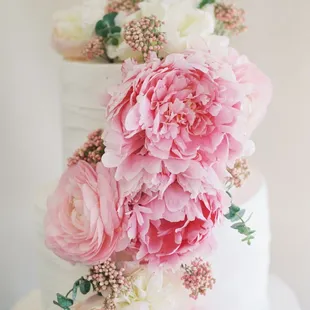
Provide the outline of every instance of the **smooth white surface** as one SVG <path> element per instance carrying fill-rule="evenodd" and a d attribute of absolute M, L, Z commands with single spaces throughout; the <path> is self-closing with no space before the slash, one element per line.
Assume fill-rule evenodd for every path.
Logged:
<path fill-rule="evenodd" d="M 219 246 L 210 254 L 206 255 L 204 250 L 195 255 L 203 256 L 211 263 L 214 276 L 217 282 L 213 289 L 203 298 L 198 299 L 196 306 L 207 306 L 207 310 L 269 310 L 268 295 L 267 296 L 269 267 L 269 245 L 270 239 L 268 197 L 266 185 L 262 177 L 258 172 L 254 172 L 245 185 L 234 194 L 235 202 L 247 210 L 247 214 L 255 213 L 249 224 L 257 231 L 256 236 L 251 246 L 241 242 L 242 236 L 231 229 L 229 221 L 224 220 L 222 225 L 213 232 Z M 52 185 L 41 193 L 36 205 L 36 226 L 39 234 L 38 245 L 41 286 L 43 306 L 43 310 L 53 310 L 58 308 L 51 304 L 57 292 L 67 292 L 75 281 L 82 276 L 87 274 L 87 268 L 79 266 L 74 266 L 62 260 L 46 249 L 44 244 L 43 221 L 46 208 L 46 198 L 54 189 L 55 185 Z M 193 301 L 186 297 L 182 304 L 186 310 L 191 306 L 185 304 Z"/>
<path fill-rule="evenodd" d="M 7 282 L 1 284 L 0 297 L 1 310 L 9 310 L 16 300 L 38 285 L 35 274 L 36 264 L 33 246 L 33 237 L 32 210 L 35 193 L 41 184 L 57 177 L 61 170 L 60 135 L 60 105 L 58 95 L 60 60 L 49 47 L 50 41 L 51 14 L 58 8 L 66 7 L 80 0 L 0 0 L 0 13 L 1 54 L 0 63 L 0 139 L 1 143 L 0 162 L 1 183 L 0 188 L 0 219 L 1 247 L 0 267 L 2 276 Z M 273 240 L 272 247 L 272 271 L 280 275 L 296 292 L 300 299 L 303 310 L 310 309 L 309 281 L 310 275 L 310 226 L 309 183 L 310 167 L 309 90 L 310 72 L 309 49 L 309 18 L 310 2 L 306 0 L 295 1 L 287 0 L 262 0 L 258 1 L 238 0 L 247 10 L 249 31 L 238 38 L 233 44 L 255 61 L 272 78 L 274 86 L 274 98 L 265 121 L 255 134 L 257 145 L 255 161 L 262 170 L 269 184 L 271 203 L 271 219 Z"/>
<path fill-rule="evenodd" d="M 270 310 L 300 310 L 299 304 L 298 304 L 296 296 L 290 288 L 278 277 L 272 274 L 269 279 L 268 291 L 268 295 L 271 302 L 271 306 Z M 36 290 L 31 292 L 28 296 L 25 297 L 14 306 L 12 310 L 42 310 L 41 306 L 40 297 L 41 299 L 41 294 L 39 290 Z"/>
<path fill-rule="evenodd" d="M 61 96 L 62 118 L 62 131 L 63 143 L 64 161 L 71 156 L 75 150 L 85 142 L 88 134 L 92 131 L 98 129 L 103 129 L 105 124 L 105 111 L 102 105 L 103 98 L 106 91 L 120 83 L 121 83 L 121 65 L 117 64 L 105 64 L 83 63 L 63 61 L 61 69 Z"/>

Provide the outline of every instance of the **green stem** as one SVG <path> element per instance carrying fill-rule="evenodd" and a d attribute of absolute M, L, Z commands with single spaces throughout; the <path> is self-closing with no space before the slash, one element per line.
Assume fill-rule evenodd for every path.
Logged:
<path fill-rule="evenodd" d="M 66 295 L 66 299 L 68 297 L 71 292 L 73 292 L 73 287 Z"/>

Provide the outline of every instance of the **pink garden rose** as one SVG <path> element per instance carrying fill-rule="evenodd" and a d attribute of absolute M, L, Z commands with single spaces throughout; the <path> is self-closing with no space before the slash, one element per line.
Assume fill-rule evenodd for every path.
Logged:
<path fill-rule="evenodd" d="M 211 165 L 220 165 L 223 170 L 237 158 L 241 156 L 248 138 L 246 130 L 246 115 L 243 111 L 242 105 L 247 98 L 247 88 L 237 80 L 232 67 L 225 59 L 204 51 L 188 51 L 182 54 L 170 54 L 164 60 L 154 59 L 147 63 L 139 65 L 126 61 L 123 67 L 123 78 L 122 85 L 116 89 L 107 105 L 108 119 L 108 126 L 105 137 L 106 151 L 102 162 L 108 167 L 116 167 L 131 154 L 139 154 L 152 156 L 164 160 L 170 159 L 195 160 Z"/>
<path fill-rule="evenodd" d="M 254 64 L 249 61 L 247 57 L 243 55 L 239 55 L 237 51 L 233 49 L 229 49 L 228 60 L 231 65 L 232 65 L 234 73 L 238 82 L 248 88 L 247 94 L 247 100 L 244 105 L 244 108 L 247 113 L 247 131 L 249 135 L 254 131 L 266 114 L 267 108 L 271 101 L 272 93 L 272 84 L 270 79 Z"/>
<path fill-rule="evenodd" d="M 124 198 L 124 206 L 129 217 L 128 226 L 128 237 L 132 240 L 130 246 L 136 253 L 136 259 L 158 263 L 165 262 L 174 264 L 182 256 L 196 249 L 210 236 L 212 229 L 222 214 L 230 206 L 230 200 L 216 174 L 211 168 L 201 166 L 199 162 L 191 161 L 185 170 L 177 174 L 169 173 L 169 165 L 162 167 L 162 171 L 154 174 L 156 168 L 162 164 L 161 160 L 153 158 L 152 165 L 147 156 L 141 156 L 136 160 L 142 164 L 134 166 L 135 174 L 128 174 L 124 171 L 123 177 L 119 184 L 121 194 Z"/>
<path fill-rule="evenodd" d="M 114 179 L 114 171 L 106 168 L 100 163 L 97 164 L 96 169 L 84 161 L 80 161 L 75 165 L 69 167 L 62 177 L 54 194 L 48 199 L 47 213 L 45 222 L 46 238 L 46 245 L 58 256 L 72 263 L 79 263 L 90 265 L 105 261 L 116 250 L 122 250 L 126 245 L 125 239 L 123 239 L 124 215 L 119 203 L 118 186 Z"/>

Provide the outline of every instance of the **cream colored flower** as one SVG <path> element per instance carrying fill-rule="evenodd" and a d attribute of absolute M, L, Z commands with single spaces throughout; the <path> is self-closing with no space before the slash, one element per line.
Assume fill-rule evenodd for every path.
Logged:
<path fill-rule="evenodd" d="M 93 35 L 96 22 L 102 18 L 104 14 L 104 6 L 101 0 L 94 0 L 90 1 L 86 1 L 80 6 L 76 6 L 66 10 L 56 12 L 53 17 L 54 27 L 53 25 L 52 43 L 57 52 L 68 58 L 84 58 L 81 54 L 82 49 L 92 36 Z"/>
<path fill-rule="evenodd" d="M 198 9 L 192 1 L 184 0 L 179 1 L 171 0 L 150 0 L 148 1 L 144 1 L 139 4 L 140 10 L 128 16 L 124 15 L 124 14 L 117 17 L 116 23 L 121 27 L 132 20 L 154 15 L 160 20 L 164 22 L 162 30 L 165 33 L 167 42 L 164 46 L 161 56 L 177 52 L 181 52 L 190 47 L 190 43 L 193 39 L 198 37 L 206 40 L 214 32 L 215 22 L 214 16 L 211 9 L 203 10 Z M 123 60 L 133 56 L 129 46 L 122 40 L 121 44 L 114 51 L 113 56 L 116 56 Z M 137 52 L 134 56 L 138 55 Z"/>
<path fill-rule="evenodd" d="M 134 279 L 131 290 L 127 294 L 122 296 L 117 299 L 117 310 L 160 310 L 167 309 L 171 310 L 178 309 L 180 294 L 180 283 L 173 281 L 172 283 L 173 275 L 169 277 L 167 273 L 161 270 L 152 271 L 146 267 L 143 267 L 134 274 Z"/>
<path fill-rule="evenodd" d="M 167 9 L 165 23 L 163 30 L 166 34 L 167 43 L 164 48 L 164 51 L 168 54 L 176 52 L 182 52 L 189 47 L 189 42 L 195 37 L 199 37 L 206 40 L 214 31 L 215 23 L 214 16 L 209 12 L 198 9 L 189 2 L 183 0 L 183 1 L 170 5 Z"/>

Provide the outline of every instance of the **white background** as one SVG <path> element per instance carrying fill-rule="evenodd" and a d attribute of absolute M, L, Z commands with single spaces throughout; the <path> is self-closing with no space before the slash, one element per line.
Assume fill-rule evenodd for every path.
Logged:
<path fill-rule="evenodd" d="M 0 162 L 1 177 L 0 182 L 0 267 L 1 271 L 0 288 L 0 310 L 9 310 L 14 301 L 37 285 L 35 269 L 35 255 L 33 247 L 34 227 L 32 220 L 32 207 L 36 191 L 41 184 L 58 176 L 60 172 L 60 122 L 58 92 L 58 71 L 59 59 L 49 48 L 50 16 L 56 8 L 65 7 L 75 1 L 63 0 L 0 0 L 0 109 L 0 139 L 1 143 Z M 233 43 L 270 75 L 274 85 L 274 97 L 267 118 L 256 134 L 257 150 L 255 160 L 267 178 L 270 190 L 273 239 L 272 248 L 272 271 L 282 276 L 296 291 L 304 310 L 310 308 L 309 280 L 310 276 L 310 223 L 309 183 L 310 167 L 310 131 L 309 127 L 310 115 L 310 52 L 309 17 L 310 4 L 309 0 L 239 0 L 247 10 L 249 31 Z"/>

